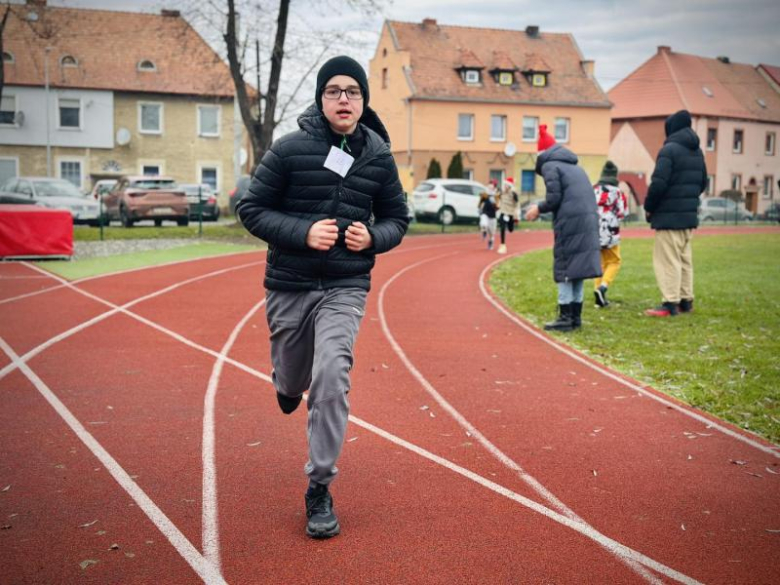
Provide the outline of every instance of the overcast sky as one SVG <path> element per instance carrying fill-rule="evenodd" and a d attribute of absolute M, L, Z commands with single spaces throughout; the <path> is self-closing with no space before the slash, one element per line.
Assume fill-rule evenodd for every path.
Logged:
<path fill-rule="evenodd" d="M 362 30 L 367 43 L 357 56 L 367 67 L 384 18 L 415 22 L 429 16 L 442 24 L 524 30 L 527 25 L 539 25 L 543 31 L 572 33 L 586 58 L 596 60 L 596 76 L 604 89 L 608 90 L 654 54 L 658 45 L 670 45 L 673 50 L 709 57 L 727 55 L 733 61 L 753 64 L 766 63 L 780 66 L 780 4 L 775 0 L 637 0 L 627 1 L 605 0 L 396 0 L 384 3 L 384 14 L 362 16 L 343 10 L 329 17 L 329 12 L 344 3 L 337 0 L 292 0 L 291 17 L 308 18 L 315 14 L 310 26 L 321 28 Z M 123 10 L 158 11 L 163 5 L 176 9 L 178 2 L 171 0 L 50 0 L 48 4 Z"/>

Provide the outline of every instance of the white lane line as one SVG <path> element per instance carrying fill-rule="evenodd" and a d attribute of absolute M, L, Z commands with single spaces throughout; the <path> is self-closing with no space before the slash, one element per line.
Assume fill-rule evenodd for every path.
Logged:
<path fill-rule="evenodd" d="M 566 526 L 572 527 L 571 522 L 578 526 L 583 526 L 543 506 L 493 482 L 393 435 L 350 414 L 349 420 L 370 431 L 392 442 L 466 477 L 501 495 L 509 498 Z M 685 584 L 698 585 L 698 582 L 627 547 L 601 534 L 594 529 L 585 526 L 586 532 L 579 528 L 574 529 L 601 544 L 605 542 L 612 543 L 622 551 L 626 551 L 638 558 L 647 559 L 647 562 L 639 561 L 662 574 L 669 576 Z M 223 356 L 155 323 L 136 315 L 129 311 L 122 310 L 127 314 L 165 333 L 187 345 L 217 358 L 223 357 L 224 361 L 245 372 L 272 385 L 272 380 L 269 376 L 229 357 Z"/>
<path fill-rule="evenodd" d="M 587 525 L 587 522 L 577 515 L 574 511 L 561 501 L 541 483 L 495 445 L 475 427 L 455 408 L 442 396 L 414 365 L 397 342 L 390 331 L 384 311 L 384 299 L 386 291 L 393 282 L 405 273 L 427 263 L 436 261 L 452 255 L 452 253 L 433 257 L 408 266 L 398 272 L 386 282 L 380 291 L 378 307 L 381 327 L 392 348 L 412 375 L 445 412 L 449 414 L 467 433 L 475 439 L 492 455 L 505 466 L 514 472 L 525 483 L 551 505 L 568 518 L 576 522 Z M 658 584 L 660 581 L 639 564 L 626 560 L 630 567 L 647 581 Z"/>
<path fill-rule="evenodd" d="M 569 357 L 605 376 L 668 407 L 705 425 L 709 429 L 714 429 L 726 435 L 774 457 L 780 458 L 780 446 L 767 446 L 742 434 L 688 409 L 686 407 L 664 398 L 623 378 L 617 374 L 586 359 L 571 349 L 560 344 L 543 334 L 507 309 L 488 292 L 485 284 L 486 276 L 492 267 L 514 256 L 499 259 L 487 265 L 481 273 L 479 285 L 483 296 L 501 312 L 517 325 L 532 335 L 548 344 Z"/>
<path fill-rule="evenodd" d="M 227 585 L 218 570 L 206 559 L 199 552 L 121 466 L 87 430 L 39 377 L 29 367 L 0 336 L 0 347 L 11 360 L 30 381 L 44 398 L 77 436 L 103 465 L 137 505 L 164 535 L 170 543 L 207 585 Z"/>
<path fill-rule="evenodd" d="M 203 433 L 202 442 L 202 546 L 205 557 L 217 570 L 221 572 L 220 547 L 219 540 L 217 486 L 215 443 L 215 402 L 221 374 L 226 357 L 242 329 L 251 318 L 265 303 L 264 297 L 241 320 L 230 334 L 220 353 L 213 367 L 204 401 Z"/>
<path fill-rule="evenodd" d="M 49 347 L 119 312 L 126 312 L 126 309 L 139 303 L 174 290 L 180 287 L 197 281 L 248 267 L 264 264 L 264 260 L 249 263 L 215 271 L 179 282 L 144 296 L 140 297 L 121 306 L 109 302 L 99 297 L 81 289 L 66 281 L 55 276 L 53 278 L 62 282 L 64 286 L 102 304 L 112 307 L 112 309 L 55 336 L 24 354 L 20 359 L 25 363 Z M 16 365 L 12 362 L 0 370 L 0 379 L 15 369 Z M 36 270 L 42 270 L 34 266 L 30 267 Z"/>

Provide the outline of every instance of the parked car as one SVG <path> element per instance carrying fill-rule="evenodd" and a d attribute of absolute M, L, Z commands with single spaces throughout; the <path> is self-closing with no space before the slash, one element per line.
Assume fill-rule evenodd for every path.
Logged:
<path fill-rule="evenodd" d="M 112 190 L 104 196 L 104 206 L 110 220 L 119 220 L 124 227 L 132 227 L 135 222 L 143 220 L 153 220 L 156 226 L 161 226 L 164 220 L 175 220 L 179 226 L 187 226 L 189 222 L 189 207 L 184 191 L 178 188 L 175 182 L 172 178 L 160 176 L 125 176 L 120 178 Z"/>
<path fill-rule="evenodd" d="M 460 179 L 427 179 L 415 188 L 412 198 L 412 205 L 417 218 L 437 219 L 441 223 L 448 225 L 460 220 L 472 221 L 478 220 L 479 214 L 478 204 L 480 194 L 487 191 L 487 187 L 475 181 Z"/>
<path fill-rule="evenodd" d="M 85 195 L 75 186 L 67 180 L 44 177 L 23 176 L 10 179 L 4 186 L 5 191 L 28 197 L 30 203 L 53 209 L 64 209 L 71 213 L 74 224 L 85 224 L 97 226 L 102 222 L 108 221 L 105 216 L 100 217 L 100 209 L 98 203 L 91 198 Z"/>
<path fill-rule="evenodd" d="M 189 218 L 192 220 L 198 220 L 200 216 L 200 211 L 199 207 L 202 201 L 202 219 L 205 221 L 217 221 L 219 217 L 220 213 L 217 201 L 217 195 L 209 184 L 179 184 L 177 187 L 185 192 L 189 206 Z"/>
<path fill-rule="evenodd" d="M 248 174 L 240 177 L 236 187 L 228 193 L 229 199 L 229 209 L 231 214 L 235 215 L 236 204 L 246 192 L 251 182 L 251 178 Z"/>
<path fill-rule="evenodd" d="M 743 205 L 737 203 L 730 199 L 719 197 L 709 197 L 701 200 L 698 213 L 700 222 L 721 221 L 735 221 L 749 221 L 753 220 L 753 214 L 745 209 Z"/>
<path fill-rule="evenodd" d="M 37 201 L 32 198 L 31 196 L 7 191 L 0 191 L 0 204 L 21 204 L 36 205 Z"/>
<path fill-rule="evenodd" d="M 780 222 L 780 203 L 776 202 L 770 205 L 761 216 L 761 219 L 765 221 L 775 221 Z"/>
<path fill-rule="evenodd" d="M 545 201 L 545 199 L 538 199 L 521 204 L 520 209 L 520 220 L 525 222 L 525 216 L 528 209 L 531 205 L 539 205 Z M 539 215 L 536 221 L 552 221 L 553 217 L 553 212 L 547 212 Z"/>
<path fill-rule="evenodd" d="M 91 196 L 96 200 L 98 200 L 100 196 L 104 195 L 109 192 L 116 184 L 118 180 L 112 179 L 102 179 L 104 180 L 99 180 L 95 183 L 91 192 Z"/>

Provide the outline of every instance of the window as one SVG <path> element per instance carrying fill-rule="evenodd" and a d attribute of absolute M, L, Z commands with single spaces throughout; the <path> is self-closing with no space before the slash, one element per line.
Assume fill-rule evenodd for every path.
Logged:
<path fill-rule="evenodd" d="M 64 67 L 78 67 L 78 62 L 76 58 L 71 55 L 64 55 L 60 60 L 60 65 Z"/>
<path fill-rule="evenodd" d="M 707 138 L 706 149 L 709 151 L 716 151 L 717 133 L 717 128 L 708 128 L 707 133 Z"/>
<path fill-rule="evenodd" d="M 139 102 L 138 106 L 139 126 L 139 132 L 143 134 L 162 134 L 163 128 L 163 105 L 159 103 L 153 103 Z"/>
<path fill-rule="evenodd" d="M 489 181 L 494 181 L 495 180 L 500 190 L 504 180 L 505 172 L 503 169 L 491 169 L 489 172 Z"/>
<path fill-rule="evenodd" d="M 18 175 L 18 158 L 0 158 L 0 188 L 1 188 Z"/>
<path fill-rule="evenodd" d="M 9 51 L 4 51 L 3 54 L 3 62 L 12 64 L 15 63 L 15 59 L 13 53 L 7 52 Z"/>
<path fill-rule="evenodd" d="M 471 83 L 476 84 L 480 82 L 480 74 L 478 70 L 466 70 L 464 78 L 466 83 Z"/>
<path fill-rule="evenodd" d="M 535 184 L 536 174 L 534 170 L 523 170 L 521 176 L 521 189 L 523 193 L 535 193 Z"/>
<path fill-rule="evenodd" d="M 500 72 L 498 80 L 500 85 L 507 86 L 511 86 L 514 81 L 514 77 L 512 72 Z"/>
<path fill-rule="evenodd" d="M 473 169 L 465 169 L 464 167 L 463 172 L 463 179 L 468 180 L 473 180 L 473 176 L 474 172 Z"/>
<path fill-rule="evenodd" d="M 19 193 L 32 196 L 33 194 L 32 184 L 28 181 L 18 181 L 16 189 L 16 192 Z"/>
<path fill-rule="evenodd" d="M 708 175 L 707 180 L 706 194 L 711 197 L 714 193 L 714 189 L 715 179 L 714 175 Z"/>
<path fill-rule="evenodd" d="M 555 120 L 554 137 L 557 143 L 569 143 L 569 130 L 570 122 L 569 118 L 556 118 Z"/>
<path fill-rule="evenodd" d="M 506 141 L 506 123 L 507 119 L 506 116 L 500 115 L 491 115 L 491 141 Z"/>
<path fill-rule="evenodd" d="M 383 68 L 382 71 L 382 77 L 381 82 L 382 80 L 382 86 L 381 84 L 382 89 L 386 89 L 387 87 L 387 82 L 388 72 L 387 68 Z"/>
<path fill-rule="evenodd" d="M 474 130 L 474 116 L 471 114 L 458 114 L 458 140 L 473 140 Z"/>
<path fill-rule="evenodd" d="M 208 106 L 202 105 L 198 107 L 198 136 L 215 137 L 220 135 L 220 106 Z"/>
<path fill-rule="evenodd" d="M 770 156 L 775 156 L 775 132 L 767 132 L 765 140 L 765 155 Z"/>
<path fill-rule="evenodd" d="M 733 190 L 737 190 L 737 191 L 741 190 L 741 175 L 739 174 L 733 174 L 731 178 L 731 189 Z"/>
<path fill-rule="evenodd" d="M 156 71 L 156 66 L 153 61 L 147 60 L 143 60 L 138 63 L 137 68 L 140 71 Z"/>
<path fill-rule="evenodd" d="M 73 160 L 60 160 L 59 165 L 59 177 L 72 183 L 76 188 L 81 189 L 82 183 L 82 166 L 81 161 Z"/>
<path fill-rule="evenodd" d="M 743 130 L 739 129 L 735 129 L 733 139 L 733 153 L 737 154 L 741 154 L 743 151 Z"/>
<path fill-rule="evenodd" d="M 215 167 L 208 166 L 204 166 L 200 168 L 200 183 L 209 185 L 215 193 L 218 189 L 218 169 Z"/>
<path fill-rule="evenodd" d="M 773 187 L 774 181 L 773 176 L 767 176 L 769 175 L 763 177 L 763 199 L 773 199 Z"/>
<path fill-rule="evenodd" d="M 80 129 L 80 116 L 81 104 L 79 99 L 65 98 L 59 98 L 59 127 L 62 129 Z"/>
<path fill-rule="evenodd" d="M 16 100 L 16 96 L 11 94 L 7 94 L 7 89 L 0 102 L 0 125 L 4 125 L 15 126 Z"/>
<path fill-rule="evenodd" d="M 145 176 L 157 176 L 161 175 L 161 169 L 160 165 L 156 164 L 143 164 L 141 168 L 141 174 Z"/>
<path fill-rule="evenodd" d="M 539 121 L 538 117 L 523 117 L 523 125 L 522 138 L 524 142 L 532 142 L 538 140 L 538 125 Z"/>
<path fill-rule="evenodd" d="M 535 87 L 545 87 L 547 84 L 547 75 L 540 73 L 535 73 L 532 77 L 532 85 Z"/>

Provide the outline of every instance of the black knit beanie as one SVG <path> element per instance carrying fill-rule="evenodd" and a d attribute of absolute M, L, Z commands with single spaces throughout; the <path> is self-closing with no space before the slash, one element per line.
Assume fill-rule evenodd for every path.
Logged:
<path fill-rule="evenodd" d="M 338 56 L 327 61 L 320 69 L 317 75 L 317 83 L 315 99 L 318 109 L 322 112 L 322 93 L 328 81 L 333 77 L 337 75 L 345 75 L 354 79 L 361 88 L 363 95 L 363 102 L 364 110 L 367 108 L 369 100 L 369 91 L 367 77 L 365 71 L 359 63 L 353 59 L 347 56 Z"/>
<path fill-rule="evenodd" d="M 616 186 L 618 185 L 618 168 L 613 162 L 608 160 L 603 167 L 599 181 L 601 183 Z"/>

